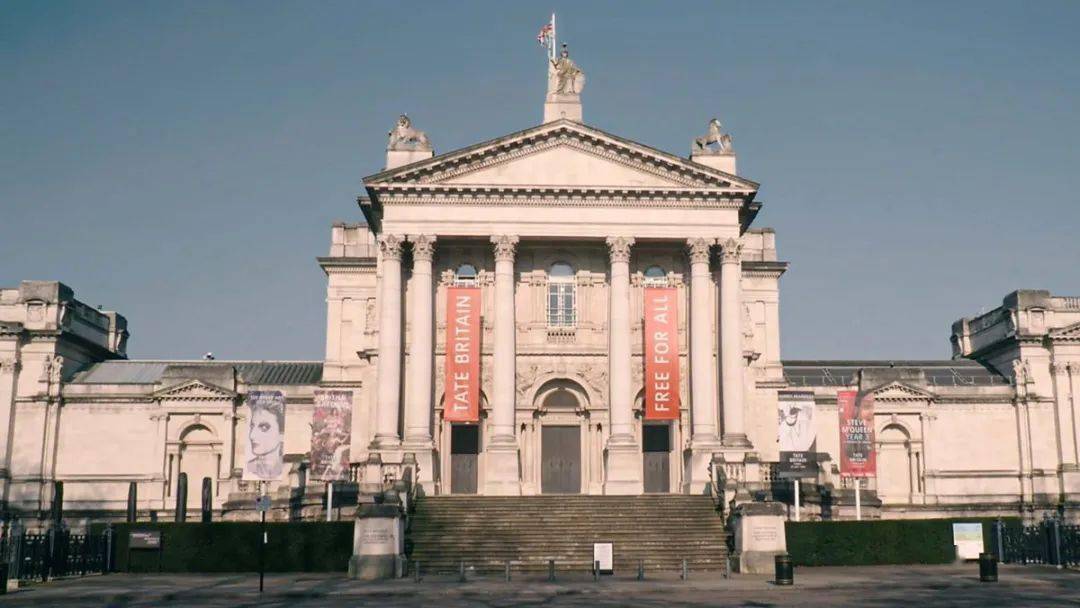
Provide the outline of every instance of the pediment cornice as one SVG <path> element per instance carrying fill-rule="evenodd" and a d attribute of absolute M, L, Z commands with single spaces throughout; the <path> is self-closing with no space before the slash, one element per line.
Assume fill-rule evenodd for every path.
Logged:
<path fill-rule="evenodd" d="M 560 120 L 366 177 L 364 182 L 374 197 L 393 186 L 407 189 L 444 183 L 495 166 L 512 162 L 559 147 L 564 147 L 627 167 L 665 182 L 663 189 L 686 190 L 711 190 L 729 192 L 741 197 L 752 196 L 760 186 L 756 183 L 572 121 Z M 468 185 L 453 187 L 469 189 Z"/>
<path fill-rule="evenodd" d="M 878 401 L 900 402 L 907 401 L 935 401 L 938 397 L 934 394 L 919 388 L 900 382 L 891 382 L 873 389 L 868 392 Z"/>
<path fill-rule="evenodd" d="M 1049 331 L 1049 337 L 1051 340 L 1072 341 L 1080 340 L 1080 322 Z"/>
<path fill-rule="evenodd" d="M 156 391 L 152 396 L 155 400 L 188 401 L 208 401 L 231 400 L 236 398 L 237 393 L 219 386 L 197 380 L 191 380 L 169 386 Z"/>

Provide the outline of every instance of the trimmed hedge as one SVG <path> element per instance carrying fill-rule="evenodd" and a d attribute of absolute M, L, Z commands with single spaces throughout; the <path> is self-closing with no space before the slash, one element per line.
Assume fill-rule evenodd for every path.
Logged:
<path fill-rule="evenodd" d="M 261 526 L 260 522 L 215 522 L 210 523 L 143 523 L 114 525 L 114 562 L 116 571 L 136 572 L 185 572 L 200 573 L 257 572 Z M 267 572 L 321 572 L 346 571 L 352 553 L 353 521 L 340 522 L 310 522 L 266 523 L 268 540 L 265 551 L 265 567 Z M 163 551 L 128 549 L 129 531 L 134 530 L 161 530 Z"/>
<path fill-rule="evenodd" d="M 785 527 L 788 551 L 795 565 L 812 566 L 900 564 L 936 564 L 953 562 L 955 555 L 952 532 L 952 523 L 983 523 L 984 548 L 991 552 L 994 545 L 993 526 L 996 518 L 959 518 L 953 519 L 803 522 L 787 522 Z"/>

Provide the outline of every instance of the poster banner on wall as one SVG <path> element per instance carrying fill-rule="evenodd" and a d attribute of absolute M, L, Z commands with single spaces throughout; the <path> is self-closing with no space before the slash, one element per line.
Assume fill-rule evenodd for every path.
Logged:
<path fill-rule="evenodd" d="M 778 475 L 783 478 L 816 478 L 818 471 L 816 459 L 816 430 L 814 393 L 810 391 L 778 391 L 778 420 L 779 464 Z"/>
<path fill-rule="evenodd" d="M 876 457 L 874 449 L 873 408 L 873 394 L 861 395 L 855 391 L 838 391 L 837 396 L 839 414 L 841 450 L 841 476 L 872 478 L 876 476 Z"/>
<path fill-rule="evenodd" d="M 444 405 L 444 419 L 453 422 L 479 422 L 480 366 L 480 323 L 481 289 L 476 287 L 455 287 L 447 288 L 446 341 Z"/>
<path fill-rule="evenodd" d="M 645 371 L 645 420 L 678 420 L 680 407 L 679 390 L 680 386 L 677 311 L 677 289 L 669 287 L 648 287 L 644 289 Z"/>
<path fill-rule="evenodd" d="M 314 407 L 312 423 L 311 448 L 310 457 L 314 480 L 331 481 L 347 480 L 349 471 L 352 409 L 352 391 L 344 390 L 315 390 L 314 395 Z"/>
<path fill-rule="evenodd" d="M 275 481 L 280 479 L 284 470 L 283 461 L 284 431 L 285 423 L 285 397 L 281 391 L 253 391 L 246 394 L 248 432 L 245 447 L 245 464 L 241 478 L 246 481 Z"/>

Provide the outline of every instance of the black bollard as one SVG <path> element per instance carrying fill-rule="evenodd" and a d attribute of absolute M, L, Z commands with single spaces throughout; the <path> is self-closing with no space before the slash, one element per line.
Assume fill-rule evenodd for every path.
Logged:
<path fill-rule="evenodd" d="M 505 582 L 511 582 L 511 564 L 509 560 L 505 561 Z"/>
<path fill-rule="evenodd" d="M 638 566 L 637 581 L 643 581 L 645 577 L 644 560 L 639 559 Z"/>
<path fill-rule="evenodd" d="M 417 583 L 421 582 L 421 577 L 420 568 L 421 564 L 419 560 L 415 560 L 414 563 L 414 581 Z"/>
<path fill-rule="evenodd" d="M 555 582 L 555 564 L 554 560 L 548 560 L 548 582 Z"/>
<path fill-rule="evenodd" d="M 984 552 L 979 554 L 979 564 L 980 582 L 998 582 L 997 559 L 993 554 Z"/>
<path fill-rule="evenodd" d="M 790 555 L 786 554 L 782 554 L 775 557 L 775 585 L 793 585 L 793 565 Z"/>
<path fill-rule="evenodd" d="M 212 500 L 212 480 L 209 476 L 202 479 L 201 496 L 201 521 L 204 523 L 210 523 L 212 520 L 212 511 L 213 507 Z"/>
<path fill-rule="evenodd" d="M 687 559 L 682 559 L 681 578 L 683 581 L 688 580 L 688 568 Z"/>
<path fill-rule="evenodd" d="M 599 561 L 593 561 L 593 578 L 594 582 L 599 581 L 599 572 L 600 568 L 599 565 Z"/>
<path fill-rule="evenodd" d="M 177 482 L 177 492 L 174 521 L 182 523 L 186 521 L 188 480 L 186 473 L 180 473 Z"/>
<path fill-rule="evenodd" d="M 465 568 L 464 561 L 461 561 L 459 565 L 459 582 L 466 582 L 466 572 Z"/>

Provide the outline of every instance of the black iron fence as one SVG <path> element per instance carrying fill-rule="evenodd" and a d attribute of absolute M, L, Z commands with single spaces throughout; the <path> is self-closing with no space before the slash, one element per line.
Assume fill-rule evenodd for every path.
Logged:
<path fill-rule="evenodd" d="M 0 557 L 8 566 L 8 578 L 20 580 L 47 580 L 54 577 L 73 576 L 108 572 L 111 568 L 111 557 L 113 541 L 111 527 L 100 533 L 74 533 L 65 529 L 52 529 L 42 533 L 29 533 L 14 527 L 0 539 Z"/>
<path fill-rule="evenodd" d="M 1062 566 L 1080 566 L 1080 525 L 1068 524 L 1056 518 L 1047 518 L 1038 523 L 1029 525 L 1017 524 L 1008 524 L 1000 519 L 994 524 L 993 544 L 990 548 L 1002 563 L 1025 564 L 1046 564 Z"/>

